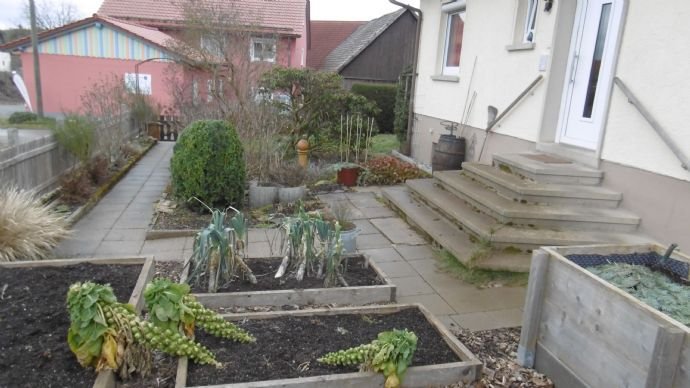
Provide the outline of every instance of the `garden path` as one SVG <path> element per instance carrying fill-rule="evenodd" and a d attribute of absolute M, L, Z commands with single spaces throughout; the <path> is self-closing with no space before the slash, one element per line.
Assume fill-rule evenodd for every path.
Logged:
<path fill-rule="evenodd" d="M 378 189 L 363 188 L 356 192 L 320 195 L 323 202 L 343 201 L 351 208 L 353 217 L 361 232 L 358 238 L 358 248 L 380 265 L 398 287 L 398 301 L 404 303 L 421 303 L 450 327 L 459 326 L 472 330 L 484 330 L 520 326 L 525 292 L 525 287 L 505 287 L 481 289 L 457 279 L 437 268 L 440 260 L 430 245 L 391 210 L 379 201 Z M 56 257 L 107 257 L 145 254 L 154 255 L 156 259 L 180 261 L 191 254 L 193 238 L 189 237 L 145 241 L 145 234 L 152 217 L 154 202 L 159 199 L 169 180 L 169 164 L 173 143 L 162 142 L 155 146 L 99 203 L 92 211 L 75 225 L 73 237 L 57 247 Z M 270 256 L 274 231 L 254 228 L 249 234 L 250 255 L 256 257 Z"/>
<path fill-rule="evenodd" d="M 169 163 L 174 142 L 160 142 L 147 153 L 107 195 L 83 218 L 74 226 L 72 238 L 63 242 L 55 251 L 56 257 L 98 257 L 132 255 L 139 254 L 144 244 L 145 235 L 153 214 L 153 203 L 159 199 L 170 178 Z"/>

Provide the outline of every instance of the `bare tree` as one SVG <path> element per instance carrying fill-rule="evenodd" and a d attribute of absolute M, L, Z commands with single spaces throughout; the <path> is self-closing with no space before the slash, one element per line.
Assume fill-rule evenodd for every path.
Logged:
<path fill-rule="evenodd" d="M 244 145 L 248 176 L 262 179 L 280 160 L 285 146 L 277 142 L 278 134 L 286 129 L 286 117 L 277 113 L 273 106 L 256 102 L 257 86 L 262 75 L 280 61 L 278 53 L 282 50 L 279 35 L 262 27 L 261 11 L 251 11 L 236 1 L 180 0 L 174 4 L 179 5 L 184 17 L 184 31 L 179 40 L 169 43 L 169 49 L 185 58 L 185 65 L 171 67 L 167 83 L 174 101 L 174 110 L 180 117 L 181 124 L 186 125 L 198 119 L 220 119 L 232 121 Z"/>
<path fill-rule="evenodd" d="M 203 85 L 197 83 L 195 93 L 208 95 L 206 103 L 212 102 L 221 115 L 230 115 L 234 105 L 244 106 L 255 95 L 255 87 L 260 75 L 270 69 L 277 60 L 280 47 L 280 40 L 276 34 L 266 30 L 261 25 L 261 16 L 257 13 L 237 6 L 238 2 L 223 2 L 203 0 L 181 0 L 177 5 L 181 8 L 184 18 L 184 34 L 181 40 L 170 43 L 170 49 L 190 60 L 191 64 L 187 69 L 198 74 L 199 78 L 206 77 Z M 186 79 L 187 83 L 193 84 L 193 80 Z"/>
<path fill-rule="evenodd" d="M 36 25 L 39 30 L 49 30 L 74 22 L 83 16 L 75 4 L 68 2 L 58 2 L 50 0 L 35 0 L 36 12 Z M 30 10 L 29 1 L 27 0 L 24 7 L 24 18 L 28 23 L 30 20 Z"/>

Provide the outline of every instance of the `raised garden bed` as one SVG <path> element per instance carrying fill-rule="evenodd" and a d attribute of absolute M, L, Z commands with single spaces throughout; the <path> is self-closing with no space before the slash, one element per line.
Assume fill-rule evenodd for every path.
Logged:
<path fill-rule="evenodd" d="M 71 259 L 0 263 L 0 330 L 3 334 L 0 338 L 0 386 L 12 386 L 20 382 L 22 386 L 41 387 L 55 386 L 64 387 L 77 387 L 92 386 L 102 388 L 115 386 L 115 376 L 110 372 L 102 372 L 96 377 L 93 371 L 82 368 L 68 346 L 66 337 L 70 322 L 65 300 L 69 286 L 77 281 L 91 281 L 111 284 L 119 300 L 128 301 L 140 311 L 143 305 L 142 291 L 145 285 L 153 275 L 153 258 L 136 257 L 115 259 Z"/>
<path fill-rule="evenodd" d="M 258 283 L 254 285 L 239 280 L 219 288 L 219 293 L 205 293 L 203 289 L 197 288 L 192 290 L 200 303 L 209 308 L 222 308 L 244 306 L 323 305 L 331 304 L 348 305 L 358 305 L 396 302 L 396 287 L 379 267 L 373 262 L 367 259 L 362 255 L 347 256 L 348 269 L 344 276 L 350 287 L 343 287 L 323 288 L 323 279 L 317 279 L 305 277 L 301 283 L 293 279 L 289 279 L 281 283 L 279 279 L 275 279 L 274 276 L 282 258 L 250 259 L 246 261 L 257 278 Z M 183 272 L 182 281 L 186 280 L 188 272 Z"/>
<path fill-rule="evenodd" d="M 612 245 L 564 247 L 548 247 L 535 251 L 532 261 L 518 356 L 519 362 L 525 366 L 535 365 L 537 370 L 549 376 L 557 386 L 578 387 L 582 386 L 603 387 L 690 387 L 690 328 L 590 272 L 594 266 L 621 263 L 647 266 L 654 270 L 669 274 L 677 280 L 687 279 L 690 266 L 690 257 L 676 252 L 666 261 L 661 260 L 667 248 L 658 245 L 648 244 L 630 246 Z"/>
<path fill-rule="evenodd" d="M 200 213 L 189 209 L 181 203 L 170 199 L 170 194 L 166 191 L 158 202 L 166 205 L 156 207 L 152 225 L 146 233 L 146 239 L 150 240 L 183 237 L 195 237 L 199 230 L 208 226 L 211 217 L 209 213 Z M 282 218 L 276 215 L 294 214 L 300 207 L 295 203 L 278 203 L 247 211 L 246 215 L 250 220 L 251 228 L 274 228 L 278 226 Z M 325 205 L 315 198 L 308 198 L 301 201 L 306 211 L 310 211 L 323 209 Z"/>
<path fill-rule="evenodd" d="M 209 348 L 226 367 L 222 369 L 210 368 L 188 363 L 186 358 L 180 359 L 177 374 L 176 387 L 199 386 L 247 387 L 251 386 L 272 387 L 382 387 L 384 379 L 381 374 L 370 372 L 358 372 L 357 367 L 331 367 L 320 364 L 315 360 L 327 352 L 351 347 L 371 341 L 382 331 L 405 328 L 415 332 L 419 340 L 413 361 L 402 382 L 405 387 L 443 386 L 463 382 L 468 383 L 476 380 L 481 374 L 482 363 L 462 344 L 430 313 L 421 305 L 389 305 L 382 306 L 356 307 L 264 313 L 225 315 L 226 319 L 235 321 L 256 336 L 257 342 L 253 344 L 228 344 L 203 335 L 198 337 L 199 341 Z"/>

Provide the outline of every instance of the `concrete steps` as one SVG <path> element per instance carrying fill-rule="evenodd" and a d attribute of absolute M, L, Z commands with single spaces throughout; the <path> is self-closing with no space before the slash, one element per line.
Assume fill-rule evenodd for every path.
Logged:
<path fill-rule="evenodd" d="M 549 206 L 526 203 L 508 199 L 498 194 L 493 187 L 488 187 L 464 174 L 456 171 L 445 171 L 434 174 L 437 183 L 480 210 L 503 224 L 525 225 L 558 229 L 589 230 L 597 230 L 611 232 L 632 232 L 636 230 L 640 220 L 636 215 L 621 209 L 575 206 L 558 204 Z"/>
<path fill-rule="evenodd" d="M 448 251 L 464 264 L 468 264 L 476 245 L 471 237 L 442 215 L 423 203 L 417 201 L 405 187 L 390 187 L 382 191 L 383 197 L 389 205 L 403 215 L 408 223 L 425 234 L 427 238 Z M 521 272 L 529 272 L 531 255 L 527 253 L 515 253 L 499 251 L 476 264 L 480 268 L 494 270 Z"/>
<path fill-rule="evenodd" d="M 601 171 L 573 163 L 557 156 L 534 152 L 494 155 L 494 166 L 464 162 L 462 171 L 436 171 L 432 179 L 409 180 L 403 189 L 385 189 L 383 195 L 389 203 L 440 245 L 447 249 L 462 261 L 468 254 L 461 249 L 468 241 L 483 245 L 490 244 L 494 253 L 490 262 L 483 260 L 477 265 L 483 268 L 526 268 L 524 259 L 505 253 L 512 252 L 530 252 L 537 247 L 597 244 L 636 244 L 650 242 L 648 238 L 636 233 L 641 220 L 638 216 L 619 207 L 623 195 L 599 186 L 604 175 Z"/>
<path fill-rule="evenodd" d="M 463 174 L 488 186 L 493 186 L 497 193 L 511 200 L 536 204 L 579 206 L 610 208 L 617 208 L 622 198 L 622 194 L 597 186 L 583 186 L 559 184 L 547 184 L 535 182 L 500 170 L 488 165 L 477 163 L 463 163 Z M 445 174 L 448 172 L 437 172 L 434 176 Z M 452 171 L 448 174 L 457 174 Z"/>
<path fill-rule="evenodd" d="M 497 154 L 493 156 L 493 161 L 496 166 L 503 171 L 527 178 L 541 183 L 579 185 L 599 185 L 603 177 L 603 172 L 598 170 L 576 164 L 557 157 L 536 152 L 529 153 L 501 154 Z"/>
<path fill-rule="evenodd" d="M 500 249 L 509 247 L 527 251 L 543 246 L 553 246 L 576 245 L 612 243 L 639 243 L 646 240 L 630 234 L 580 230 L 557 230 L 545 228 L 535 228 L 517 225 L 505 225 L 476 209 L 450 191 L 444 189 L 435 184 L 433 179 L 409 180 L 406 185 L 411 196 L 415 199 L 440 214 L 458 228 L 465 231 L 476 238 L 491 242 L 492 246 Z M 398 207 L 402 212 L 406 210 Z"/>

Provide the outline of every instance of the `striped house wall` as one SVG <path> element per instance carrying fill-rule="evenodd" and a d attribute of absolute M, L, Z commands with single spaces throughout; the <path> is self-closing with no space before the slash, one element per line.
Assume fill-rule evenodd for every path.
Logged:
<path fill-rule="evenodd" d="M 144 60 L 150 58 L 169 58 L 169 54 L 160 48 L 122 31 L 114 29 L 106 25 L 100 24 L 100 28 L 96 24 L 75 30 L 39 43 L 39 53 L 46 54 L 68 55 L 101 58 L 132 60 Z M 26 50 L 31 51 L 30 47 Z"/>

